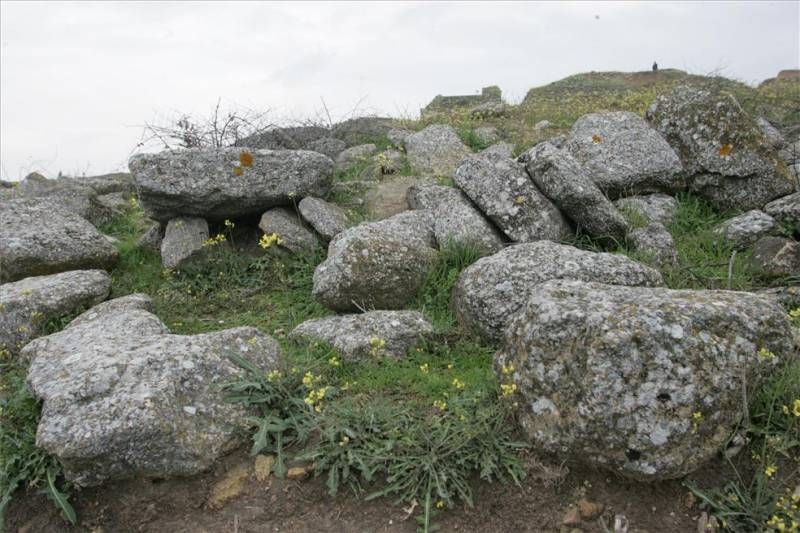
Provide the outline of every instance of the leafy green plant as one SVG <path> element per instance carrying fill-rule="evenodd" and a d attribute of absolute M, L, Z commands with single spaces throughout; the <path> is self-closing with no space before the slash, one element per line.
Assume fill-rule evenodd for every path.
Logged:
<path fill-rule="evenodd" d="M 55 481 L 62 469 L 57 460 L 36 446 L 36 432 L 40 416 L 41 405 L 28 391 L 24 378 L 25 372 L 21 366 L 11 363 L 0 366 L 0 531 L 2 531 L 7 507 L 15 491 L 23 487 L 43 487 L 63 512 L 65 519 L 74 524 L 76 520 L 75 513 L 68 501 L 68 494 L 59 490 Z"/>

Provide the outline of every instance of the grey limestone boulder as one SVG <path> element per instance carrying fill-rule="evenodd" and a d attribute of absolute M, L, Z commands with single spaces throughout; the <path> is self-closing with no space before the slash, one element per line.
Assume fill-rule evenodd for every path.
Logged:
<path fill-rule="evenodd" d="M 510 246 L 494 255 L 480 259 L 462 271 L 453 292 L 453 307 L 457 318 L 466 331 L 474 332 L 490 340 L 501 339 L 507 323 L 525 304 L 537 285 L 552 279 L 575 279 L 589 281 L 598 281 L 611 284 L 654 286 L 664 283 L 658 271 L 621 255 L 586 251 L 570 246 L 547 241 L 538 241 Z"/>
<path fill-rule="evenodd" d="M 643 218 L 647 223 L 651 223 L 655 222 L 667 226 L 671 224 L 677 212 L 678 204 L 674 197 L 664 194 L 657 193 L 653 194 L 633 196 L 617 199 L 614 203 L 615 207 L 621 212 L 630 218 L 633 211 L 635 218 Z"/>
<path fill-rule="evenodd" d="M 336 236 L 329 245 L 327 259 L 317 267 L 314 273 L 312 294 L 316 301 L 329 308 L 338 311 L 351 311 L 381 309 L 389 310 L 402 308 L 416 296 L 438 256 L 430 213 L 426 211 L 407 211 L 378 222 L 363 223 L 348 229 Z"/>
<path fill-rule="evenodd" d="M 377 148 L 375 144 L 364 144 L 349 148 L 339 153 L 335 160 L 337 167 L 347 167 L 359 162 L 366 161 L 377 152 Z"/>
<path fill-rule="evenodd" d="M 22 278 L 79 269 L 107 269 L 113 266 L 118 258 L 118 251 L 91 223 L 57 203 L 47 201 L 23 199 L 13 199 L 2 203 L 0 207 L 0 282 L 14 281 Z"/>
<path fill-rule="evenodd" d="M 30 277 L 17 281 L 0 285 L 0 360 L 7 356 L 15 356 L 23 346 L 33 339 L 43 334 L 48 321 L 61 318 L 99 303 L 108 296 L 111 286 L 110 276 L 103 270 L 76 270 L 51 275 Z"/>
<path fill-rule="evenodd" d="M 330 137 L 324 137 L 313 141 L 304 146 L 304 150 L 309 150 L 321 153 L 330 158 L 335 160 L 337 156 L 348 147 L 344 141 Z"/>
<path fill-rule="evenodd" d="M 457 245 L 473 248 L 482 255 L 491 254 L 501 249 L 504 244 L 503 238 L 496 228 L 491 224 L 460 190 L 452 187 L 433 185 L 426 186 L 413 186 L 409 189 L 407 198 L 409 206 L 413 209 L 429 210 L 432 215 L 433 229 L 440 250 L 450 243 Z"/>
<path fill-rule="evenodd" d="M 207 469 L 222 455 L 245 442 L 251 414 L 243 405 L 226 402 L 222 385 L 240 374 L 240 369 L 229 360 L 230 355 L 242 355 L 265 372 L 278 368 L 281 358 L 280 347 L 275 340 L 250 326 L 197 335 L 175 335 L 150 311 L 152 304 L 146 295 L 134 295 L 100 304 L 81 315 L 60 332 L 35 340 L 26 346 L 21 355 L 30 361 L 27 383 L 32 393 L 44 403 L 37 433 L 37 445 L 56 457 L 63 466 L 66 478 L 79 486 L 95 486 L 111 480 L 138 477 L 160 478 L 192 475 Z"/>
<path fill-rule="evenodd" d="M 492 126 L 481 126 L 474 129 L 473 132 L 478 139 L 483 143 L 489 144 L 497 142 L 500 138 L 496 127 Z"/>
<path fill-rule="evenodd" d="M 780 222 L 795 227 L 796 231 L 800 231 L 800 191 L 777 199 L 769 203 L 764 207 L 764 211 L 769 215 L 773 217 Z"/>
<path fill-rule="evenodd" d="M 627 234 L 627 241 L 632 245 L 633 249 L 645 258 L 648 263 L 658 267 L 670 265 L 676 265 L 678 262 L 678 253 L 672 236 L 662 223 L 654 222 L 644 227 L 633 229 Z"/>
<path fill-rule="evenodd" d="M 677 153 L 690 180 L 690 189 L 705 197 L 718 208 L 744 211 L 763 207 L 767 202 L 793 192 L 788 170 L 755 120 L 746 113 L 731 94 L 717 94 L 688 86 L 679 86 L 669 93 L 659 96 L 646 112 L 647 119 L 664 137 Z"/>
<path fill-rule="evenodd" d="M 326 242 L 331 240 L 334 236 L 346 229 L 348 225 L 348 219 L 344 210 L 336 205 L 314 197 L 305 197 L 298 205 L 298 210 L 305 221 L 313 227 L 316 231 Z"/>
<path fill-rule="evenodd" d="M 188 262 L 204 253 L 204 244 L 209 238 L 209 226 L 205 219 L 195 217 L 179 217 L 170 220 L 167 224 L 160 247 L 163 267 L 167 269 L 174 269 L 179 268 Z"/>
<path fill-rule="evenodd" d="M 276 234 L 279 239 L 278 245 L 294 253 L 313 253 L 321 249 L 321 245 L 315 233 L 304 224 L 300 216 L 292 209 L 280 207 L 268 210 L 262 216 L 259 223 L 259 228 L 267 235 Z"/>
<path fill-rule="evenodd" d="M 628 226 L 626 219 L 604 195 L 598 187 L 583 171 L 579 163 L 565 150 L 559 149 L 547 142 L 535 146 L 521 157 L 526 163 L 526 168 L 533 181 L 542 192 L 568 217 L 591 236 L 602 239 L 614 239 L 621 240 L 627 232 Z"/>
<path fill-rule="evenodd" d="M 513 158 L 514 146 L 513 144 L 505 142 L 498 142 L 482 150 L 479 154 L 483 156 L 494 156 L 506 158 L 510 159 Z"/>
<path fill-rule="evenodd" d="M 310 341 L 322 341 L 334 347 L 344 359 L 353 361 L 387 357 L 394 358 L 403 358 L 413 346 L 434 332 L 433 326 L 417 311 L 371 311 L 363 313 L 333 316 L 310 320 L 302 323 L 293 330 L 289 337 Z"/>
<path fill-rule="evenodd" d="M 734 247 L 739 249 L 748 247 L 754 243 L 763 236 L 773 234 L 778 231 L 778 226 L 777 222 L 774 218 L 760 210 L 751 210 L 725 221 L 718 225 L 713 231 L 722 237 Z"/>
<path fill-rule="evenodd" d="M 573 233 L 568 223 L 557 207 L 544 195 L 536 187 L 521 164 L 499 154 L 479 154 L 465 159 L 455 172 L 454 180 L 457 185 L 487 217 L 511 239 L 516 242 L 528 242 L 543 239 L 557 241 L 567 238 Z"/>
<path fill-rule="evenodd" d="M 287 205 L 306 196 L 325 196 L 330 190 L 333 174 L 333 161 L 326 156 L 316 152 L 300 150 L 252 150 L 245 148 L 221 148 L 217 149 L 193 149 L 136 155 L 130 159 L 129 166 L 135 180 L 140 203 L 146 212 L 155 220 L 164 221 L 180 216 L 202 217 L 211 221 L 257 215 L 271 207 Z"/>
<path fill-rule="evenodd" d="M 687 188 L 679 157 L 665 139 L 637 114 L 626 111 L 587 114 L 577 120 L 570 131 L 565 148 L 581 165 L 585 174 L 611 199 L 636 194 L 658 192 L 676 192 Z"/>
<path fill-rule="evenodd" d="M 462 160 L 471 153 L 470 149 L 462 142 L 452 127 L 440 124 L 433 124 L 420 131 L 408 136 L 404 141 L 408 157 L 413 168 L 419 173 L 441 176 L 452 176 Z"/>
<path fill-rule="evenodd" d="M 742 389 L 773 371 L 775 364 L 793 357 L 792 333 L 784 311 L 769 298 L 745 292 L 673 290 L 662 288 L 613 286 L 572 280 L 554 280 L 539 285 L 509 325 L 503 346 L 495 360 L 497 375 L 519 394 L 521 430 L 536 448 L 569 460 L 607 469 L 633 479 L 649 481 L 682 477 L 702 465 L 722 449 L 742 417 Z M 770 360 L 757 355 L 762 348 L 775 356 Z"/>
<path fill-rule="evenodd" d="M 791 239 L 773 236 L 763 236 L 752 247 L 751 265 L 764 276 L 777 278 L 791 276 L 800 276 L 800 243 Z"/>

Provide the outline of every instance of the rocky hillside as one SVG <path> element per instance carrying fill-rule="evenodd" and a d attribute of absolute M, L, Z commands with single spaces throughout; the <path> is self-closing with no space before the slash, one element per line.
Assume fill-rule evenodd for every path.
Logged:
<path fill-rule="evenodd" d="M 330 128 L 302 127 L 265 131 L 225 148 L 200 147 L 133 156 L 129 174 L 54 180 L 35 175 L 0 190 L 0 507 L 10 530 L 39 531 L 61 514 L 67 530 L 147 531 L 248 529 L 409 531 L 438 529 L 556 531 L 784 531 L 798 523 L 800 424 L 800 130 L 794 112 L 740 83 L 667 72 L 583 74 L 531 91 L 519 107 L 492 98 L 469 107 L 440 108 L 416 122 L 376 118 L 354 119 Z M 405 518 L 388 520 L 381 498 L 359 514 L 325 514 L 330 504 L 350 508 L 342 496 L 287 516 L 264 509 L 295 509 L 286 479 L 305 482 L 336 497 L 346 485 L 356 497 L 393 498 L 406 505 Z M 516 487 L 498 492 L 477 489 L 475 477 Z M 44 486 L 57 505 L 42 513 L 35 487 Z M 515 505 L 503 508 L 498 495 L 511 493 Z M 163 491 L 147 480 L 168 480 Z"/>

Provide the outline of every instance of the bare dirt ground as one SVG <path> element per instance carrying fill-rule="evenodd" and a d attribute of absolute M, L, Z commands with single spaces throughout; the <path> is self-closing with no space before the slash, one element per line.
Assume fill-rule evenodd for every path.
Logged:
<path fill-rule="evenodd" d="M 46 496 L 32 491 L 19 495 L 11 505 L 7 521 L 9 532 L 30 533 L 81 532 L 104 533 L 142 532 L 198 533 L 235 532 L 359 532 L 412 533 L 417 528 L 413 517 L 388 497 L 366 502 L 344 489 L 336 498 L 328 496 L 323 477 L 303 480 L 278 479 L 273 475 L 259 482 L 254 475 L 254 460 L 242 449 L 228 456 L 211 471 L 191 478 L 167 480 L 133 480 L 73 492 L 72 500 L 79 517 L 78 527 L 67 526 Z M 522 487 L 475 481 L 474 507 L 462 506 L 439 513 L 436 520 L 443 532 L 573 532 L 575 526 L 563 527 L 562 521 L 570 506 L 583 497 L 606 506 L 600 518 L 582 522 L 577 530 L 587 533 L 613 531 L 614 514 L 623 514 L 629 521 L 629 533 L 672 533 L 696 531 L 699 511 L 691 502 L 688 491 L 679 480 L 654 484 L 644 484 L 627 481 L 604 472 L 573 469 L 554 487 L 552 476 L 532 465 Z M 721 464 L 712 464 L 692 477 L 710 485 L 721 474 Z M 212 503 L 215 485 L 220 486 L 228 480 L 227 501 Z"/>

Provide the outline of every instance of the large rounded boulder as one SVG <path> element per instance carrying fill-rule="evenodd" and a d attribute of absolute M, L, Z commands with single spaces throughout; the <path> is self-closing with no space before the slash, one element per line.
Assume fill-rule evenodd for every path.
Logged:
<path fill-rule="evenodd" d="M 337 311 L 353 311 L 379 309 L 401 309 L 416 296 L 438 255 L 435 242 L 430 212 L 423 210 L 404 212 L 379 222 L 363 223 L 337 234 L 329 245 L 327 259 L 316 268 L 313 278 L 313 297 L 324 306 Z"/>
<path fill-rule="evenodd" d="M 772 299 L 744 292 L 675 290 L 660 288 L 615 286 L 571 280 L 554 280 L 538 285 L 521 311 L 509 324 L 502 348 L 496 358 L 496 371 L 506 388 L 519 394 L 520 420 L 525 437 L 538 449 L 580 463 L 602 467 L 639 481 L 678 478 L 696 469 L 720 451 L 743 415 L 743 390 L 756 384 L 779 363 L 793 356 L 792 332 L 784 311 Z"/>

